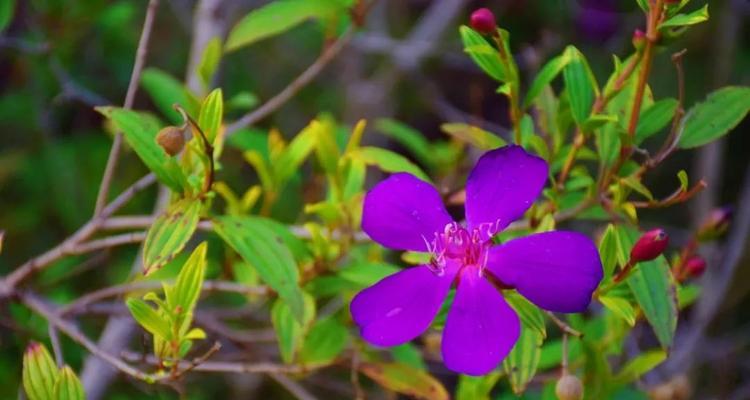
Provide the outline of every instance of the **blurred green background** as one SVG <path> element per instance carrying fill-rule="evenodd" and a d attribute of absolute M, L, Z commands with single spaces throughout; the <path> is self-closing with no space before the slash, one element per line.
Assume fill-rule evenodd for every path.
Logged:
<path fill-rule="evenodd" d="M 4 275 L 30 257 L 57 243 L 89 219 L 112 140 L 92 106 L 123 103 L 147 1 L 143 0 L 19 0 L 8 25 L 0 34 L 0 226 L 6 231 L 0 269 Z M 351 124 L 360 119 L 394 118 L 414 127 L 431 139 L 441 138 L 440 123 L 465 120 L 502 133 L 508 125 L 505 99 L 494 93 L 495 85 L 463 54 L 457 29 L 476 7 L 488 7 L 496 13 L 500 25 L 511 32 L 511 44 L 526 82 L 545 60 L 560 53 L 566 44 L 573 43 L 585 53 L 600 83 L 606 79 L 612 66 L 612 53 L 623 56 L 630 52 L 632 30 L 643 27 L 643 17 L 634 0 L 509 0 L 505 1 L 421 0 L 380 0 L 355 39 L 318 78 L 257 128 L 277 127 L 289 137 L 321 112 L 329 112 L 337 119 Z M 650 82 L 656 97 L 676 96 L 676 75 L 669 54 L 685 47 L 686 103 L 690 106 L 716 87 L 732 84 L 750 85 L 750 2 L 743 0 L 710 1 L 711 20 L 671 43 L 665 43 L 656 59 Z M 645 181 L 658 197 L 673 191 L 676 171 L 686 168 L 693 179 L 705 177 L 710 185 L 696 200 L 671 209 L 643 212 L 644 226 L 665 226 L 678 244 L 712 207 L 733 203 L 739 212 L 750 204 L 737 204 L 750 158 L 750 121 L 746 120 L 722 141 L 703 150 L 678 152 Z M 319 26 L 308 22 L 286 34 L 230 54 L 222 60 L 216 82 L 227 98 L 249 91 L 261 102 L 278 92 L 319 54 L 324 36 Z M 729 293 L 706 293 L 720 297 L 723 305 L 711 328 L 711 342 L 700 346 L 700 352 L 716 352 L 699 357 L 700 387 L 719 398 L 735 397 L 749 380 L 750 262 L 747 250 Z M 96 288 L 123 281 L 136 254 L 133 246 L 99 254 L 99 260 L 71 256 L 45 272 L 33 284 L 52 299 L 64 301 Z M 146 65 L 167 71 L 181 81 L 185 77 L 193 31 L 193 0 L 161 0 Z M 46 337 L 45 323 L 19 306 L 0 303 L 0 398 L 15 398 L 20 378 L 20 358 L 27 339 Z M 248 0 L 221 0 L 213 18 L 223 35 L 244 13 L 267 2 Z M 257 179 L 238 151 L 230 149 L 225 156 L 221 179 L 243 188 Z M 147 171 L 130 151 L 122 158 L 112 191 L 117 193 Z M 120 383 L 107 398 L 170 397 L 170 391 Z M 222 379 L 237 385 L 242 378 L 206 376 L 189 398 L 210 398 L 217 393 L 226 393 Z M 307 183 L 298 183 L 280 215 L 289 222 L 297 219 Z M 156 190 L 134 199 L 125 212 L 144 214 L 152 211 Z M 66 361 L 79 370 L 85 354 L 65 339 Z M 370 124 L 365 140 L 401 151 Z M 134 108 L 154 110 L 153 101 L 141 89 Z M 721 260 L 719 252 L 709 257 L 709 269 Z M 646 147 L 656 150 L 661 142 L 654 138 Z M 242 113 L 238 109 L 227 114 L 230 121 Z M 94 264 L 108 266 L 92 271 Z M 748 249 L 748 239 L 738 242 Z"/>

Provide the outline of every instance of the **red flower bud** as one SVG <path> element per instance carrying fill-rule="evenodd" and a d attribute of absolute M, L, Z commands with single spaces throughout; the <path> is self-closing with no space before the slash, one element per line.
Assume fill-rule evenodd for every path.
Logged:
<path fill-rule="evenodd" d="M 630 257 L 632 263 L 635 263 L 643 261 L 649 261 L 654 259 L 663 253 L 667 246 L 669 241 L 668 235 L 666 233 L 663 229 L 654 229 L 643 234 L 636 243 L 631 250 Z"/>
<path fill-rule="evenodd" d="M 471 15 L 470 20 L 470 24 L 473 29 L 478 32 L 484 34 L 493 34 L 495 31 L 497 26 L 494 14 L 487 8 L 481 8 L 474 11 Z"/>
<path fill-rule="evenodd" d="M 639 29 L 636 29 L 633 34 L 632 39 L 632 43 L 636 50 L 641 50 L 645 47 L 646 39 L 646 33 Z"/>
<path fill-rule="evenodd" d="M 688 277 L 698 277 L 702 275 L 705 271 L 706 267 L 706 262 L 704 258 L 698 255 L 693 255 L 686 260 L 683 269 L 684 267 L 685 272 Z"/>

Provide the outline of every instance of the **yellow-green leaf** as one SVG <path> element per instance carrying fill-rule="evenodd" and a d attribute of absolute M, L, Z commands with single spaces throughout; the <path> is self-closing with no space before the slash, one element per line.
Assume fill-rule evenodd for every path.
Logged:
<path fill-rule="evenodd" d="M 421 179 L 429 182 L 427 175 L 415 164 L 403 156 L 394 152 L 385 149 L 374 147 L 362 147 L 357 150 L 350 153 L 350 157 L 363 162 L 368 165 L 375 166 L 385 172 L 393 173 L 400 172 L 407 172 Z"/>
<path fill-rule="evenodd" d="M 305 333 L 314 319 L 316 314 L 315 301 L 311 296 L 304 294 L 303 298 L 304 306 L 303 315 L 301 320 L 297 319 L 286 302 L 279 300 L 275 301 L 271 309 L 271 320 L 278 339 L 279 350 L 283 361 L 291 364 L 302 345 Z"/>
<path fill-rule="evenodd" d="M 522 326 L 520 336 L 513 349 L 503 362 L 504 371 L 508 374 L 512 389 L 517 395 L 524 392 L 528 384 L 535 375 L 539 362 L 543 340 L 543 336 L 535 329 L 526 326 Z"/>
<path fill-rule="evenodd" d="M 481 69 L 488 75 L 499 82 L 503 82 L 507 80 L 508 75 L 497 50 L 481 35 L 472 29 L 466 26 L 460 26 L 460 32 L 461 38 L 464 46 L 464 50 Z"/>
<path fill-rule="evenodd" d="M 183 266 L 178 275 L 175 283 L 171 290 L 173 294 L 172 301 L 174 301 L 173 307 L 181 307 L 182 313 L 188 314 L 192 312 L 199 297 L 205 274 L 206 263 L 207 243 L 203 242 L 195 249 Z"/>
<path fill-rule="evenodd" d="M 24 389 L 29 400 L 56 400 L 54 396 L 54 387 L 59 375 L 57 367 L 49 352 L 44 345 L 36 342 L 31 342 L 26 349 L 23 358 L 22 380 Z"/>
<path fill-rule="evenodd" d="M 300 355 L 301 362 L 307 365 L 324 365 L 330 363 L 341 353 L 348 343 L 348 331 L 346 327 L 331 316 L 317 321 L 312 327 L 304 342 Z"/>
<path fill-rule="evenodd" d="M 504 296 L 506 300 L 519 316 L 524 326 L 534 330 L 539 333 L 542 338 L 546 338 L 546 328 L 544 316 L 539 308 L 531 303 L 519 294 L 516 292 L 505 292 Z"/>
<path fill-rule="evenodd" d="M 652 350 L 641 354 L 630 360 L 616 376 L 615 380 L 622 384 L 631 383 L 663 362 L 667 358 L 667 353 L 663 350 Z"/>
<path fill-rule="evenodd" d="M 169 322 L 165 319 L 153 308 L 145 302 L 136 298 L 130 298 L 126 300 L 126 304 L 134 319 L 145 329 L 152 334 L 168 341 L 172 336 L 169 324 Z"/>
<path fill-rule="evenodd" d="M 207 96 L 202 105 L 200 110 L 198 123 L 204 132 L 209 142 L 213 144 L 215 139 L 219 133 L 221 127 L 223 115 L 223 97 L 221 89 L 215 89 Z"/>
<path fill-rule="evenodd" d="M 539 72 L 530 86 L 524 101 L 524 108 L 529 107 L 546 86 L 548 85 L 559 75 L 570 60 L 570 53 L 566 51 L 560 55 L 548 61 Z"/>
<path fill-rule="evenodd" d="M 419 399 L 430 400 L 448 400 L 450 397 L 444 386 L 435 378 L 427 372 L 399 363 L 364 363 L 360 365 L 360 371 L 371 379 L 387 389 Z"/>
<path fill-rule="evenodd" d="M 163 213 L 158 216 L 149 230 L 144 244 L 143 261 L 144 274 L 148 274 L 160 268 L 174 258 L 184 247 L 195 231 L 199 220 L 202 205 L 199 200 L 185 198 L 174 203 Z"/>
<path fill-rule="evenodd" d="M 59 377 L 55 385 L 55 400 L 85 400 L 85 396 L 83 386 L 81 382 L 75 373 L 70 367 L 66 365 L 61 369 Z"/>
<path fill-rule="evenodd" d="M 635 326 L 636 320 L 636 313 L 634 308 L 627 300 L 620 297 L 610 296 L 609 295 L 605 296 L 599 296 L 599 301 L 608 309 L 618 316 L 624 319 L 631 327 Z"/>
<path fill-rule="evenodd" d="M 221 58 L 222 50 L 222 43 L 220 37 L 214 37 L 206 44 L 198 68 L 198 73 L 204 86 L 209 88 L 212 78 Z"/>
<path fill-rule="evenodd" d="M 181 82 L 172 76 L 165 72 L 156 68 L 147 68 L 142 72 L 141 79 L 141 85 L 150 96 L 153 102 L 163 115 L 167 117 L 170 122 L 174 124 L 181 124 L 183 121 L 181 116 L 173 107 L 174 104 L 179 104 L 191 114 L 195 111 L 197 111 L 194 102 Z"/>
<path fill-rule="evenodd" d="M 214 225 L 215 231 L 249 264 L 256 269 L 261 279 L 279 294 L 281 298 L 287 303 L 296 319 L 301 322 L 303 318 L 304 308 L 302 292 L 299 286 L 299 273 L 294 259 L 291 252 L 284 244 L 283 238 L 265 224 L 262 219 L 238 216 L 224 216 L 216 219 Z"/>
<path fill-rule="evenodd" d="M 506 144 L 504 140 L 495 134 L 475 126 L 463 123 L 445 123 L 440 126 L 440 128 L 443 132 L 461 141 L 474 146 L 482 150 L 491 150 L 502 146 Z"/>
<path fill-rule="evenodd" d="M 584 56 L 579 50 L 572 46 L 568 46 L 565 51 L 569 60 L 563 69 L 563 77 L 571 108 L 573 118 L 577 124 L 582 125 L 588 119 L 594 99 L 598 91 L 595 81 Z"/>
<path fill-rule="evenodd" d="M 709 15 L 708 10 L 708 6 L 706 3 L 702 8 L 687 14 L 678 14 L 672 17 L 661 23 L 659 27 L 660 29 L 670 27 L 679 27 L 697 24 L 708 20 Z"/>
<path fill-rule="evenodd" d="M 492 372 L 482 376 L 474 376 L 460 375 L 456 395 L 456 400 L 490 400 L 490 392 L 502 375 L 500 372 Z"/>

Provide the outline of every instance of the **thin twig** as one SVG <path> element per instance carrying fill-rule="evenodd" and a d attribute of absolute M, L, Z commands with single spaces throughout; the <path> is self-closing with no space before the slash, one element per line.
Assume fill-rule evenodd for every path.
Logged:
<path fill-rule="evenodd" d="M 189 362 L 187 366 L 182 369 L 177 371 L 173 378 L 178 378 L 189 372 L 195 368 L 199 365 L 205 362 L 216 353 L 220 350 L 222 346 L 220 342 L 216 341 L 210 349 L 200 356 L 195 358 Z"/>
<path fill-rule="evenodd" d="M 157 0 L 150 0 L 147 8 L 143 26 L 135 55 L 135 60 L 125 98 L 124 103 L 124 108 L 128 109 L 132 108 L 147 54 L 147 49 L 159 1 Z M 114 137 L 103 176 L 100 185 L 95 205 L 94 216 L 100 214 L 106 203 L 114 173 L 116 168 L 122 142 L 122 132 L 117 132 Z"/>
<path fill-rule="evenodd" d="M 70 250 L 70 254 L 79 255 L 95 251 L 127 244 L 139 243 L 145 240 L 147 233 L 145 232 L 133 232 L 112 236 L 87 242 L 81 243 L 75 246 Z"/>
<path fill-rule="evenodd" d="M 62 368 L 64 363 L 64 359 L 57 329 L 53 324 L 48 324 L 48 333 L 53 351 L 54 356 L 56 364 L 58 368 Z"/>
<path fill-rule="evenodd" d="M 292 373 L 290 374 L 306 372 L 314 368 L 300 365 L 279 364 L 267 362 L 246 363 L 242 362 L 216 361 L 207 361 L 194 367 L 193 371 L 220 373 L 252 374 L 263 373 Z M 151 355 L 145 357 L 140 353 L 128 351 L 123 351 L 121 354 L 122 359 L 131 362 L 144 362 L 147 364 L 156 366 L 160 365 L 162 361 Z M 188 360 L 179 362 L 180 368 L 188 367 L 189 363 Z"/>
<path fill-rule="evenodd" d="M 349 42 L 353 36 L 354 29 L 350 26 L 347 31 L 328 47 L 323 52 L 307 69 L 298 76 L 285 88 L 258 108 L 251 112 L 246 114 L 236 121 L 230 124 L 226 127 L 225 134 L 228 137 L 235 133 L 242 128 L 254 124 L 267 116 L 276 110 L 290 99 L 301 89 L 316 77 L 340 52 Z"/>
<path fill-rule="evenodd" d="M 87 306 L 107 298 L 118 296 L 133 292 L 161 289 L 164 281 L 139 281 L 112 286 L 97 290 L 82 296 L 60 309 L 60 314 L 65 315 L 76 312 L 83 309 Z M 265 295 L 269 293 L 269 289 L 264 286 L 248 286 L 233 282 L 225 281 L 210 281 L 204 281 L 202 288 L 203 291 L 207 291 L 226 292 L 247 295 Z"/>
<path fill-rule="evenodd" d="M 273 379 L 282 386 L 290 393 L 300 400 L 316 400 L 317 398 L 306 390 L 306 389 L 296 382 L 285 375 L 280 373 L 270 373 L 267 375 Z"/>
<path fill-rule="evenodd" d="M 581 337 L 582 333 L 576 330 L 560 319 L 553 313 L 548 311 L 544 311 L 550 318 L 563 332 L 577 337 Z"/>

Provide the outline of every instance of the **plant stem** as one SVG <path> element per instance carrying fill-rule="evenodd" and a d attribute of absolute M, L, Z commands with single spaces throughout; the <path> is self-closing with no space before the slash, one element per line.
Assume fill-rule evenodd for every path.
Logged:
<path fill-rule="evenodd" d="M 493 38 L 498 48 L 498 52 L 507 72 L 510 74 L 509 81 L 509 91 L 508 95 L 509 101 L 509 114 L 514 134 L 514 142 L 521 145 L 520 121 L 522 117 L 519 105 L 519 76 L 517 68 L 510 54 L 506 51 L 505 42 L 499 29 L 493 33 Z"/>

